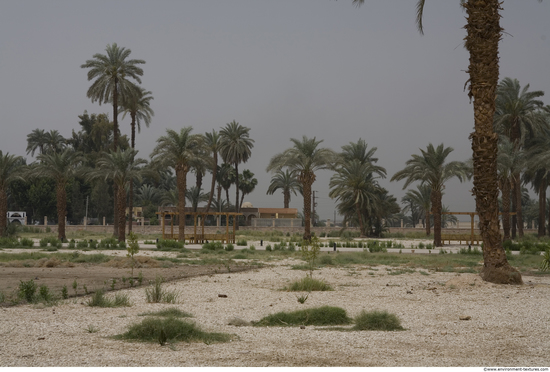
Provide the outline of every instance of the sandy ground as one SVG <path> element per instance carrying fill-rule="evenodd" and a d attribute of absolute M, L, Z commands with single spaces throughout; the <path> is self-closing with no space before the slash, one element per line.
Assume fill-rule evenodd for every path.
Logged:
<path fill-rule="evenodd" d="M 283 287 L 306 275 L 303 271 L 292 269 L 293 265 L 303 264 L 301 260 L 288 259 L 269 263 L 267 267 L 241 272 L 220 273 L 175 280 L 167 284 L 167 289 L 179 292 L 180 302 L 175 305 L 146 303 L 144 288 L 121 289 L 130 296 L 133 306 L 126 308 L 93 308 L 85 305 L 86 297 L 65 301 L 52 308 L 38 305 L 28 305 L 0 308 L 0 366 L 255 366 L 457 366 L 549 366 L 550 328 L 550 277 L 524 277 L 525 286 L 496 285 L 482 282 L 476 274 L 445 273 L 422 270 L 395 275 L 395 268 L 362 265 L 339 268 L 328 267 L 315 271 L 314 278 L 326 280 L 335 291 L 311 293 L 305 304 L 297 303 L 297 293 L 282 291 Z M 399 316 L 405 330 L 397 332 L 367 331 L 346 332 L 315 327 L 239 327 L 228 324 L 235 318 L 253 322 L 275 312 L 296 310 L 324 305 L 343 307 L 352 318 L 364 310 L 386 310 Z M 198 343 L 165 345 L 112 340 L 111 336 L 124 332 L 128 326 L 144 319 L 139 314 L 173 306 L 194 314 L 193 321 L 206 330 L 234 334 L 233 342 L 213 344 Z M 93 333 L 87 332 L 91 325 L 100 331 Z"/>

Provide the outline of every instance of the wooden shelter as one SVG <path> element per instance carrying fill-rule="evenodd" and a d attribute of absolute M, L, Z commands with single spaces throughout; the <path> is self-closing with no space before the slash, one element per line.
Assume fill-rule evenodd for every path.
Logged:
<path fill-rule="evenodd" d="M 185 240 L 194 244 L 202 244 L 208 241 L 221 241 L 227 243 L 235 243 L 235 235 L 237 219 L 243 213 L 229 212 L 185 212 L 185 216 L 190 215 L 193 217 L 193 233 L 185 233 Z M 174 232 L 174 217 L 177 216 L 179 217 L 179 213 L 174 211 L 162 211 L 155 214 L 160 215 L 162 228 L 162 238 L 178 240 L 178 234 Z M 205 217 L 210 215 L 217 216 L 226 216 L 226 229 L 225 233 L 215 234 L 209 234 L 205 233 L 205 224 L 204 226 Z M 170 216 L 170 232 L 166 232 L 166 216 Z M 229 217 L 233 215 L 233 224 L 232 231 L 229 230 Z M 197 221 L 200 217 L 200 228 L 199 232 Z"/>
<path fill-rule="evenodd" d="M 471 245 L 478 244 L 483 241 L 482 240 L 481 236 L 474 233 L 474 218 L 477 212 L 444 212 L 441 214 L 460 215 L 470 215 L 471 219 L 471 227 L 470 234 L 443 234 L 442 232 L 441 239 L 443 244 L 446 240 L 450 243 L 452 241 L 459 241 L 459 245 L 463 241 Z M 515 215 L 517 212 L 509 212 L 510 215 Z M 500 212 L 499 215 L 503 215 Z"/>

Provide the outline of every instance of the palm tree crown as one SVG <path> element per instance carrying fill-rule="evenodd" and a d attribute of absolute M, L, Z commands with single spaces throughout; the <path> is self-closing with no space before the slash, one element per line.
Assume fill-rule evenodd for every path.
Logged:
<path fill-rule="evenodd" d="M 301 185 L 297 177 L 295 172 L 292 172 L 287 169 L 284 172 L 281 170 L 276 171 L 272 178 L 266 194 L 272 195 L 279 189 L 283 191 L 283 196 L 284 208 L 289 208 L 289 204 L 291 199 L 291 193 L 297 196 L 297 192 L 302 193 Z"/>

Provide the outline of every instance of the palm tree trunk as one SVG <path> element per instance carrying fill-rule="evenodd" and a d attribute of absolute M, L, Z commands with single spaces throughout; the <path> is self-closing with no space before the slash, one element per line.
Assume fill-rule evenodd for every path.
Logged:
<path fill-rule="evenodd" d="M 8 213 L 7 198 L 8 200 L 6 188 L 5 189 L 4 187 L 0 189 L 0 236 L 4 236 L 6 230 L 7 222 L 7 211 Z"/>
<path fill-rule="evenodd" d="M 114 182 L 113 184 L 113 211 L 114 215 L 113 228 L 113 236 L 117 237 L 118 236 L 119 226 L 118 227 L 119 221 L 118 196 L 119 192 L 118 187 Z"/>
<path fill-rule="evenodd" d="M 517 205 L 516 188 L 516 184 L 512 179 L 511 184 L 511 211 L 515 213 L 516 212 L 517 212 Z M 512 239 L 516 239 L 517 235 L 517 215 L 515 214 L 511 216 L 511 237 Z"/>
<path fill-rule="evenodd" d="M 538 229 L 538 237 L 541 237 L 545 235 L 545 226 L 546 204 L 546 196 L 547 182 L 544 178 L 539 188 L 539 206 Z"/>
<path fill-rule="evenodd" d="M 176 173 L 178 193 L 178 207 L 179 219 L 178 223 L 179 230 L 178 235 L 178 239 L 181 243 L 185 241 L 185 205 L 186 201 L 185 197 L 186 185 L 186 177 L 188 169 L 184 166 L 176 166 Z"/>
<path fill-rule="evenodd" d="M 120 242 L 125 241 L 125 224 L 126 194 L 125 189 L 123 185 L 118 185 L 118 193 L 117 197 L 118 211 L 118 241 Z"/>
<path fill-rule="evenodd" d="M 66 239 L 65 228 L 66 206 L 66 199 L 65 182 L 57 182 L 56 187 L 57 204 L 58 222 L 58 238 L 62 241 Z"/>
<path fill-rule="evenodd" d="M 431 194 L 432 213 L 434 218 L 434 246 L 438 247 L 442 246 L 441 237 L 441 228 L 442 222 L 441 224 L 442 202 L 442 195 L 441 191 L 436 189 L 432 189 Z"/>
<path fill-rule="evenodd" d="M 130 182 L 128 202 L 129 216 L 128 227 L 128 231 L 131 232 L 132 231 L 133 221 L 133 189 L 134 183 Z M 133 110 L 131 113 L 131 148 L 135 150 L 135 136 L 136 118 L 136 114 Z"/>
<path fill-rule="evenodd" d="M 429 210 L 425 210 L 425 219 L 426 235 L 429 236 L 431 232 L 430 225 L 431 227 L 430 214 Z"/>
<path fill-rule="evenodd" d="M 119 137 L 118 122 L 118 77 L 115 77 L 112 94 L 113 98 L 113 149 L 115 152 L 118 148 Z M 114 224 L 113 222 L 114 231 L 113 232 L 114 236 L 119 236 L 118 232 L 119 230 L 119 222 L 118 195 L 118 186 L 113 184 L 114 194 L 113 206 L 114 212 Z"/>
<path fill-rule="evenodd" d="M 495 101 L 499 70 L 498 61 L 498 44 L 501 36 L 500 19 L 500 4 L 498 0 L 473 1 L 469 0 L 464 4 L 467 14 L 467 35 L 465 45 L 470 54 L 470 64 L 468 70 L 470 77 L 469 95 L 474 101 L 474 132 L 470 134 L 473 153 L 474 193 L 476 201 L 476 209 L 479 216 L 483 247 L 484 266 L 481 273 L 483 280 L 496 283 L 522 284 L 521 274 L 508 263 L 500 235 L 498 212 L 498 187 L 497 168 L 498 136 L 493 129 L 493 119 L 495 111 Z"/>
<path fill-rule="evenodd" d="M 217 169 L 218 158 L 217 157 L 217 153 L 215 153 L 214 156 L 214 165 L 212 175 L 211 189 L 209 198 L 206 209 L 206 213 L 208 213 L 212 202 L 215 190 L 216 183 Z"/>
<path fill-rule="evenodd" d="M 510 240 L 510 180 L 506 178 L 502 182 L 502 186 L 501 190 L 502 196 L 502 223 L 504 234 L 503 241 Z"/>
<path fill-rule="evenodd" d="M 303 239 L 307 241 L 311 241 L 311 187 L 315 179 L 315 175 L 310 173 L 305 174 L 300 174 L 299 179 L 302 184 L 303 188 L 304 210 L 303 208 L 304 218 L 304 234 Z"/>
<path fill-rule="evenodd" d="M 356 205 L 356 212 L 358 216 L 360 227 L 360 236 L 361 238 L 365 237 L 364 228 L 364 224 L 361 212 L 360 203 L 356 202 L 355 207 Z"/>
<path fill-rule="evenodd" d="M 240 205 L 238 205 L 239 201 L 239 177 L 238 168 L 238 164 L 236 161 L 235 165 L 236 179 L 235 177 L 236 193 L 236 199 L 235 211 L 238 213 L 240 210 Z M 238 228 L 238 223 L 237 225 L 237 230 Z"/>
<path fill-rule="evenodd" d="M 286 189 L 283 191 L 284 199 L 284 208 L 288 209 L 289 208 L 290 196 L 290 190 Z"/>
<path fill-rule="evenodd" d="M 517 225 L 519 238 L 523 238 L 524 234 L 523 224 L 522 209 L 522 205 L 521 201 L 522 197 L 521 188 L 521 184 L 519 178 L 519 174 L 517 174 L 515 191 L 516 189 L 516 209 Z"/>

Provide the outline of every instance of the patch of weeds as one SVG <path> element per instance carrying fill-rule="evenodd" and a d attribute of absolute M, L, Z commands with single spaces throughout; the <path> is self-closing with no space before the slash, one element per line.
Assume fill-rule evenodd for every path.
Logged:
<path fill-rule="evenodd" d="M 269 315 L 254 324 L 254 326 L 281 326 L 312 325 L 322 326 L 351 324 L 352 320 L 347 315 L 346 311 L 343 309 L 338 307 L 322 306 L 323 307 L 313 308 L 291 312 L 281 312 Z"/>
<path fill-rule="evenodd" d="M 162 302 L 169 303 L 176 303 L 178 295 L 178 292 L 172 292 L 166 291 L 162 286 L 165 280 L 161 276 L 157 276 L 154 283 L 151 283 L 151 287 L 146 289 L 145 291 L 147 302 L 152 303 L 158 303 Z"/>
<path fill-rule="evenodd" d="M 364 310 L 353 319 L 355 324 L 353 328 L 355 330 L 376 330 L 387 331 L 402 330 L 404 329 L 401 325 L 399 318 L 394 314 L 389 313 L 386 311 L 380 311 L 376 310 L 368 312 Z"/>
<path fill-rule="evenodd" d="M 102 289 L 100 289 L 93 293 L 91 298 L 88 300 L 87 305 L 93 307 L 127 307 L 131 305 L 128 294 L 117 294 L 114 298 L 106 297 Z"/>
<path fill-rule="evenodd" d="M 413 269 L 400 269 L 394 270 L 390 269 L 388 273 L 388 275 L 395 275 L 408 274 L 413 273 L 416 271 Z"/>
<path fill-rule="evenodd" d="M 36 292 L 37 290 L 37 286 L 33 279 L 30 280 L 26 282 L 22 281 L 20 281 L 19 288 L 19 297 L 24 299 L 28 302 L 31 303 L 34 301 Z"/>
<path fill-rule="evenodd" d="M 304 304 L 308 298 L 309 296 L 309 292 L 308 294 L 299 296 L 295 296 L 297 297 L 297 300 L 300 304 Z"/>
<path fill-rule="evenodd" d="M 225 246 L 225 251 L 233 251 L 234 249 L 234 248 L 233 244 L 230 243 Z"/>
<path fill-rule="evenodd" d="M 95 333 L 99 332 L 99 328 L 95 326 L 90 324 L 85 330 L 89 333 Z"/>
<path fill-rule="evenodd" d="M 473 247 L 475 248 L 473 250 L 470 245 L 468 248 L 462 248 L 459 250 L 459 254 L 478 255 L 482 255 L 482 254 L 481 250 L 477 247 Z"/>
<path fill-rule="evenodd" d="M 163 345 L 168 342 L 172 343 L 177 342 L 202 342 L 209 344 L 219 342 L 227 342 L 235 338 L 232 335 L 223 333 L 213 333 L 202 331 L 198 326 L 193 323 L 183 321 L 174 317 L 162 318 L 151 317 L 145 319 L 140 323 L 131 325 L 125 333 L 114 336 L 115 339 L 130 340 L 149 342 L 157 342 Z"/>
<path fill-rule="evenodd" d="M 307 292 L 318 291 L 329 291 L 333 290 L 331 286 L 322 280 L 314 279 L 308 276 L 301 279 L 301 280 L 293 282 L 289 287 L 285 287 L 284 290 L 291 291 Z"/>
<path fill-rule="evenodd" d="M 189 317 L 193 317 L 193 315 L 191 314 L 176 308 L 169 308 L 161 310 L 160 310 L 156 312 L 150 312 L 138 314 L 138 316 L 149 316 L 168 317 L 180 318 Z"/>
<path fill-rule="evenodd" d="M 68 289 L 66 285 L 64 285 L 61 291 L 61 295 L 62 299 L 68 299 L 69 295 L 68 294 Z"/>

